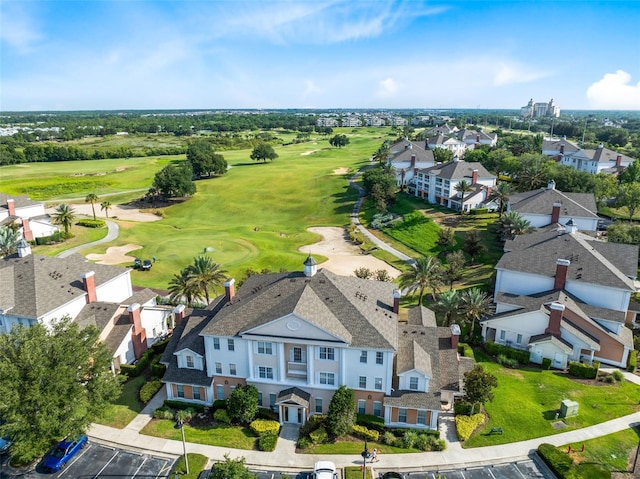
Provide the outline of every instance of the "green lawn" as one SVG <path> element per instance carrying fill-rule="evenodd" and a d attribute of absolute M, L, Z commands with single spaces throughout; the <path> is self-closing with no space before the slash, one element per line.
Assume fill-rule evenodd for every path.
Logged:
<path fill-rule="evenodd" d="M 123 386 L 122 394 L 116 402 L 108 407 L 102 416 L 94 422 L 121 429 L 130 423 L 142 409 L 142 405 L 139 399 L 139 392 L 140 388 L 146 381 L 143 376 L 138 376 L 127 381 Z"/>
<path fill-rule="evenodd" d="M 187 453 L 188 464 L 189 468 L 189 474 L 186 474 L 186 467 L 184 459 L 184 455 L 179 457 L 168 477 L 173 477 L 179 474 L 180 479 L 197 479 L 206 466 L 208 461 L 207 457 L 203 455 L 194 453 Z"/>
<path fill-rule="evenodd" d="M 32 253 L 47 256 L 55 256 L 61 252 L 76 246 L 99 240 L 105 237 L 108 231 L 106 226 L 102 228 L 90 228 L 76 225 L 72 225 L 71 230 L 72 237 L 60 243 L 50 245 L 32 246 Z"/>
<path fill-rule="evenodd" d="M 335 442 L 320 444 L 304 450 L 304 454 L 341 454 L 358 455 L 363 451 L 364 443 L 361 439 L 350 438 L 352 440 L 340 440 Z M 376 447 L 381 455 L 387 453 L 392 454 L 412 453 L 423 452 L 422 450 L 413 448 L 407 449 L 369 441 L 368 446 L 369 451 Z"/>
<path fill-rule="evenodd" d="M 494 391 L 495 397 L 493 401 L 485 404 L 489 419 L 483 428 L 464 443 L 464 447 L 476 447 L 514 442 L 551 435 L 600 423 L 639 411 L 640 388 L 628 382 L 612 385 L 585 385 L 572 380 L 554 371 L 544 371 L 534 367 L 527 367 L 520 369 L 509 369 L 492 362 L 483 354 L 476 352 L 476 360 L 486 369 L 498 378 L 498 386 Z M 578 416 L 564 420 L 568 427 L 561 429 L 554 429 L 552 423 L 563 399 L 571 399 L 577 401 L 580 407 Z M 505 432 L 501 435 L 488 435 L 492 427 L 502 427 Z"/>
<path fill-rule="evenodd" d="M 632 429 L 630 428 L 616 433 L 579 443 L 570 444 L 557 448 L 566 453 L 570 445 L 573 451 L 571 455 L 576 463 L 591 463 L 604 465 L 611 471 L 628 471 L 628 463 L 631 454 L 639 444 L 640 436 L 640 429 Z M 584 443 L 584 451 L 581 450 Z"/>
<path fill-rule="evenodd" d="M 185 439 L 187 442 L 224 447 L 231 447 L 239 449 L 251 450 L 256 448 L 257 439 L 253 434 L 249 428 L 244 428 L 222 425 L 203 428 L 196 428 L 186 425 L 184 427 Z M 141 430 L 141 434 L 176 440 L 182 440 L 181 430 L 174 428 L 175 422 L 167 420 L 154 419 Z"/>

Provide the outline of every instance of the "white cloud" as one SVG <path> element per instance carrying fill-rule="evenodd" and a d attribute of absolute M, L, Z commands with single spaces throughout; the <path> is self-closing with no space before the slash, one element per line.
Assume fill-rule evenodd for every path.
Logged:
<path fill-rule="evenodd" d="M 601 109 L 609 109 L 640 110 L 640 81 L 635 85 L 631 83 L 631 75 L 623 70 L 618 70 L 614 73 L 606 73 L 602 78 L 591 85 L 586 92 L 586 96 L 592 108 Z"/>
<path fill-rule="evenodd" d="M 398 89 L 398 85 L 396 81 L 392 78 L 387 78 L 387 79 L 380 81 L 379 84 L 380 87 L 378 91 L 378 96 L 385 97 L 392 97 L 397 93 Z"/>
<path fill-rule="evenodd" d="M 530 67 L 516 63 L 510 62 L 500 62 L 496 64 L 496 70 L 494 74 L 494 84 L 497 86 L 503 86 L 520 83 L 529 83 L 542 78 L 549 76 L 548 72 L 536 70 Z"/>
<path fill-rule="evenodd" d="M 1 7 L 0 12 L 0 40 L 15 48 L 19 52 L 23 54 L 31 52 L 34 46 L 42 39 L 42 35 L 34 24 L 34 20 L 30 17 L 18 2 L 0 2 Z"/>

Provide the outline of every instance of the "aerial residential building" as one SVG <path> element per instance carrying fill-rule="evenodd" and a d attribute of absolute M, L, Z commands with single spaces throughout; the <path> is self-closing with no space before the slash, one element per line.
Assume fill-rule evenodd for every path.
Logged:
<path fill-rule="evenodd" d="M 7 226 L 13 223 L 17 223 L 20 227 L 23 237 L 28 241 L 32 241 L 36 238 L 51 235 L 60 230 L 57 226 L 52 224 L 49 216 L 45 212 L 44 203 L 34 201 L 25 195 L 11 195 L 0 193 L 0 225 Z"/>
<path fill-rule="evenodd" d="M 211 405 L 214 400 L 227 398 L 235 387 L 246 384 L 254 385 L 259 390 L 259 406 L 277 411 L 281 423 L 304 424 L 312 414 L 326 414 L 331 398 L 340 385 L 354 389 L 357 411 L 384 418 L 387 425 L 436 430 L 443 401 L 451 404 L 455 395 L 461 394 L 461 374 L 473 366 L 464 358 L 457 358 L 458 329 L 436 327 L 433 312 L 422 307 L 409 310 L 408 322 L 398 323 L 399 295 L 393 284 L 337 275 L 318 268 L 312 257 L 305 261 L 304 272 L 253 275 L 236 292 L 233 280 L 226 282 L 224 296 L 217 299 L 208 311 L 177 312 L 177 326 L 161 361 L 167 368 L 163 381 L 170 399 L 190 401 Z"/>
<path fill-rule="evenodd" d="M 497 143 L 498 137 L 496 133 L 486 133 L 482 131 L 470 130 L 464 129 L 456 132 L 456 137 L 467 145 L 467 149 L 472 149 L 478 145 L 486 145 L 491 147 L 495 147 Z"/>
<path fill-rule="evenodd" d="M 435 159 L 432 151 L 426 148 L 425 142 L 419 142 L 403 140 L 394 144 L 390 148 L 387 163 L 392 167 L 396 175 L 396 182 L 399 187 L 407 186 L 411 192 L 414 183 L 415 173 L 418 169 L 432 167 L 435 163 Z"/>
<path fill-rule="evenodd" d="M 635 160 L 630 157 L 606 148 L 601 144 L 595 149 L 582 149 L 564 138 L 560 139 L 544 140 L 542 154 L 552 157 L 561 164 L 571 167 L 579 171 L 584 171 L 592 174 L 596 174 L 602 172 L 617 175 L 631 164 Z"/>
<path fill-rule="evenodd" d="M 438 134 L 437 136 L 433 136 L 426 139 L 426 143 L 428 148 L 432 150 L 438 148 L 446 149 L 452 152 L 454 156 L 462 158 L 467 149 L 467 144 L 462 141 L 452 137 L 448 137 L 442 134 Z"/>

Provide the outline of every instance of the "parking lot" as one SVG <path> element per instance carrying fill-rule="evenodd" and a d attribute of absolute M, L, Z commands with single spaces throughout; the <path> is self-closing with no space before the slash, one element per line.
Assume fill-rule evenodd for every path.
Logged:
<path fill-rule="evenodd" d="M 34 471 L 27 472 L 9 469 L 5 460 L 2 466 L 0 477 L 5 478 L 18 477 L 28 479 L 93 479 L 119 479 L 126 478 L 131 479 L 168 478 L 173 463 L 172 459 L 157 457 L 109 447 L 94 443 L 89 443 L 77 456 L 73 458 L 66 468 L 54 474 L 48 474 L 41 472 L 39 464 Z"/>

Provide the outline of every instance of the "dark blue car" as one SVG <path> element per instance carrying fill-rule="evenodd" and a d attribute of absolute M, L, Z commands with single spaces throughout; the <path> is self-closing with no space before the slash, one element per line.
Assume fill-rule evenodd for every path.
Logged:
<path fill-rule="evenodd" d="M 70 460 L 87 444 L 89 438 L 85 435 L 83 435 L 75 439 L 65 438 L 46 455 L 44 459 L 43 466 L 46 472 L 56 472 L 65 467 Z"/>

